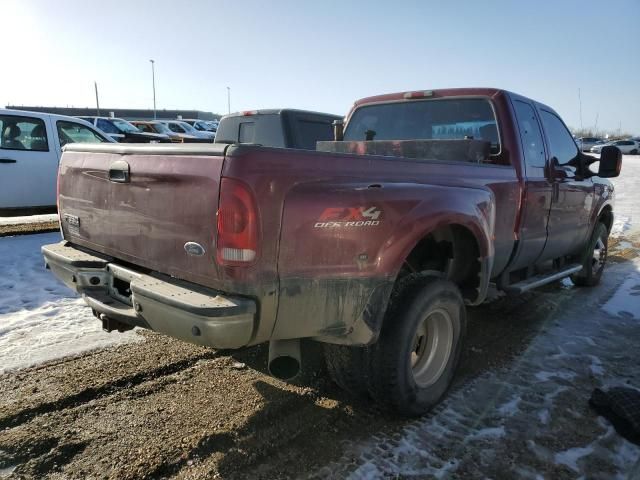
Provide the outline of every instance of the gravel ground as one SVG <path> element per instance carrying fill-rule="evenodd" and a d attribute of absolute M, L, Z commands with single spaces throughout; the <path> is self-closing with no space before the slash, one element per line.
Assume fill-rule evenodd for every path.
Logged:
<path fill-rule="evenodd" d="M 469 332 L 460 370 L 450 397 L 434 412 L 415 422 L 391 418 L 365 403 L 355 403 L 328 380 L 315 348 L 305 351 L 306 373 L 297 384 L 285 384 L 266 375 L 266 347 L 257 347 L 232 353 L 202 348 L 143 331 L 145 342 L 122 345 L 0 376 L 0 477 L 32 479 L 235 478 L 350 477 L 357 478 L 400 477 L 437 478 L 450 474 L 461 477 L 534 477 L 538 472 L 550 478 L 577 478 L 584 469 L 594 474 L 586 478 L 610 478 L 627 467 L 634 450 L 622 451 L 620 438 L 585 407 L 591 387 L 601 385 L 605 374 L 619 380 L 640 380 L 637 359 L 633 357 L 640 334 L 640 322 L 608 321 L 600 331 L 593 322 L 583 329 L 578 319 L 596 310 L 611 295 L 638 253 L 638 239 L 624 238 L 612 256 L 605 287 L 590 291 L 555 284 L 517 298 L 500 298 L 470 311 Z M 566 344 L 569 333 L 577 331 L 584 340 L 564 347 L 565 363 L 559 363 L 558 348 Z M 621 465 L 605 455 L 608 447 L 615 454 Z M 516 406 L 512 395 L 522 398 Z"/>
<path fill-rule="evenodd" d="M 58 221 L 50 221 L 34 224 L 16 224 L 0 225 L 0 237 L 18 235 L 57 231 L 59 230 L 59 225 Z"/>

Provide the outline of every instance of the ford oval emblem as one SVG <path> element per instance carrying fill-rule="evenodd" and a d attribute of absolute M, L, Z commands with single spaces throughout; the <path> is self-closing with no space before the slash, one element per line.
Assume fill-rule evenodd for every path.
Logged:
<path fill-rule="evenodd" d="M 188 242 L 184 244 L 184 249 L 188 255 L 195 256 L 203 256 L 205 253 L 205 249 L 199 244 L 195 242 Z"/>

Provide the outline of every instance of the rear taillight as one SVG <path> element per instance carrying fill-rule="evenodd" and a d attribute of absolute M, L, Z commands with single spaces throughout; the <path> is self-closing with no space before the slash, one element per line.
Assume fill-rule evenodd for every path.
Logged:
<path fill-rule="evenodd" d="M 257 207 L 253 195 L 246 185 L 238 180 L 223 178 L 220 185 L 220 197 L 217 215 L 217 227 L 216 260 L 220 265 L 237 266 L 252 264 L 256 259 L 258 254 L 259 230 Z"/>

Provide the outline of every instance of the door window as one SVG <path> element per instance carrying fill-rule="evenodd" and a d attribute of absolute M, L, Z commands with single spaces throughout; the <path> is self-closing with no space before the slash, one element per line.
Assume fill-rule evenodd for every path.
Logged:
<path fill-rule="evenodd" d="M 545 167 L 545 155 L 542 134 L 533 108 L 530 104 L 516 100 L 514 105 L 521 138 L 526 165 L 534 167 Z"/>
<path fill-rule="evenodd" d="M 59 141 L 61 147 L 69 143 L 100 143 L 108 141 L 96 132 L 86 126 L 80 124 L 75 122 L 65 121 L 57 121 L 56 124 Z"/>
<path fill-rule="evenodd" d="M 43 120 L 35 118 L 10 115 L 0 115 L 0 148 L 12 150 L 49 151 L 46 128 Z"/>
<path fill-rule="evenodd" d="M 167 124 L 170 130 L 176 133 L 186 133 L 186 131 L 183 127 L 176 123 L 169 123 Z"/>
<path fill-rule="evenodd" d="M 576 164 L 575 160 L 578 155 L 578 150 L 573 138 L 560 118 L 556 115 L 545 110 L 541 110 L 542 122 L 547 135 L 551 152 L 549 156 L 557 158 L 557 165 L 564 167 L 575 174 L 576 168 Z"/>

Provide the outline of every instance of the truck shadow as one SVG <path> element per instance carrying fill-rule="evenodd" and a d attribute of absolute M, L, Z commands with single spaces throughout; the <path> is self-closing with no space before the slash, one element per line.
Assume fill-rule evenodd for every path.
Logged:
<path fill-rule="evenodd" d="M 188 465 L 213 462 L 221 478 L 275 478 L 307 475 L 318 466 L 327 464 L 343 455 L 343 441 L 356 442 L 379 432 L 394 432 L 407 425 L 407 421 L 379 411 L 371 402 L 353 400 L 328 379 L 319 346 L 312 344 L 304 351 L 305 372 L 294 384 L 308 387 L 301 392 L 285 388 L 285 384 L 269 379 L 258 379 L 252 384 L 264 400 L 263 406 L 247 418 L 246 422 L 234 429 L 202 437 L 188 453 L 172 463 L 160 465 L 150 474 L 151 478 L 175 475 Z M 459 370 L 453 388 L 460 388 L 469 381 L 494 368 L 506 366 L 525 350 L 538 331 L 544 330 L 552 313 L 571 297 L 572 291 L 556 284 L 545 291 L 528 294 L 517 298 L 503 298 L 469 311 L 468 335 Z M 232 358 L 266 375 L 267 346 L 263 345 L 233 353 Z"/>

